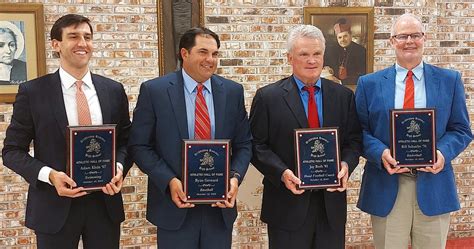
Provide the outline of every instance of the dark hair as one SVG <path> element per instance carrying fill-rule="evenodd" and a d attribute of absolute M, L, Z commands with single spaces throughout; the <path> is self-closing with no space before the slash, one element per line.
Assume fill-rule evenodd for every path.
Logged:
<path fill-rule="evenodd" d="M 195 27 L 186 31 L 182 36 L 179 43 L 178 58 L 181 66 L 182 66 L 183 60 L 183 59 L 180 52 L 182 48 L 184 48 L 189 51 L 190 50 L 195 46 L 195 37 L 198 36 L 210 36 L 215 39 L 217 43 L 217 47 L 220 48 L 220 43 L 219 36 L 211 30 L 204 27 Z"/>
<path fill-rule="evenodd" d="M 92 35 L 93 33 L 92 25 L 90 23 L 90 19 L 81 15 L 73 14 L 68 14 L 59 18 L 54 24 L 51 30 L 50 35 L 51 40 L 56 39 L 54 40 L 62 41 L 62 33 L 64 28 L 71 26 L 76 26 L 83 23 L 87 23 L 90 28 L 91 32 Z"/>

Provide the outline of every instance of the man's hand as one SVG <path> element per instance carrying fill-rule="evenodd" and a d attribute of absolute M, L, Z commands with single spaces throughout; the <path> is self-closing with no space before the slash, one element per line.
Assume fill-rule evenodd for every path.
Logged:
<path fill-rule="evenodd" d="M 234 177 L 230 179 L 230 189 L 227 195 L 227 200 L 223 202 L 218 202 L 211 205 L 212 207 L 227 208 L 233 208 L 235 204 L 237 193 L 238 195 L 238 179 Z"/>
<path fill-rule="evenodd" d="M 106 184 L 106 186 L 102 187 L 102 191 L 106 194 L 113 196 L 115 194 L 119 193 L 122 187 L 123 183 L 123 173 L 121 169 L 119 168 L 117 168 L 117 173 L 111 180 L 111 182 Z"/>
<path fill-rule="evenodd" d="M 391 156 L 390 151 L 389 149 L 385 149 L 382 154 L 381 160 L 384 167 L 390 175 L 402 173 L 406 173 L 410 171 L 408 168 L 402 168 L 398 166 L 396 160 Z"/>
<path fill-rule="evenodd" d="M 83 196 L 87 194 L 87 192 L 85 192 L 83 187 L 75 188 L 77 185 L 72 179 L 63 172 L 57 171 L 53 169 L 52 169 L 49 175 L 49 179 L 50 181 L 56 189 L 57 192 L 59 196 L 69 197 L 74 198 Z"/>
<path fill-rule="evenodd" d="M 444 167 L 445 159 L 441 152 L 438 149 L 437 151 L 437 160 L 433 166 L 431 167 L 420 168 L 416 169 L 419 171 L 428 172 L 435 174 L 439 173 Z"/>
<path fill-rule="evenodd" d="M 194 204 L 186 202 L 187 198 L 183 190 L 182 183 L 179 179 L 175 178 L 173 178 L 169 183 L 170 194 L 172 200 L 178 208 L 191 208 L 195 206 Z"/>
<path fill-rule="evenodd" d="M 341 179 L 342 186 L 338 188 L 328 188 L 327 191 L 332 192 L 338 191 L 341 192 L 345 191 L 347 188 L 347 184 L 349 173 L 348 165 L 346 162 L 342 161 L 341 162 L 341 169 L 339 173 L 338 174 L 338 179 Z"/>
<path fill-rule="evenodd" d="M 281 177 L 281 181 L 285 184 L 286 188 L 290 190 L 293 194 L 299 195 L 305 192 L 304 191 L 303 189 L 297 189 L 297 187 L 300 183 L 301 185 L 301 180 L 297 177 L 294 174 L 290 169 L 286 169 L 283 173 Z"/>

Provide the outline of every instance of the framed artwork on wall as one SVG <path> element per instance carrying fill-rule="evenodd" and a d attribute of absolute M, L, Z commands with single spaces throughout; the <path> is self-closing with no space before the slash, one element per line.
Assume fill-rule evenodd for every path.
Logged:
<path fill-rule="evenodd" d="M 203 0 L 187 0 L 171 1 L 159 0 L 157 3 L 157 12 L 158 16 L 157 20 L 158 26 L 159 67 L 160 76 L 174 71 L 179 68 L 178 55 L 179 39 L 183 33 L 191 27 L 202 26 L 204 25 L 204 7 Z"/>
<path fill-rule="evenodd" d="M 10 103 L 14 101 L 20 83 L 36 78 L 46 73 L 45 53 L 44 22 L 43 5 L 36 3 L 0 3 L 0 98 L 0 102 L 5 102 Z"/>
<path fill-rule="evenodd" d="M 335 81 L 354 89 L 360 76 L 373 71 L 374 21 L 374 9 L 363 7 L 332 7 L 328 8 L 320 7 L 304 7 L 304 23 L 313 25 L 322 30 L 326 40 L 326 47 L 324 59 L 324 65 L 322 77 Z"/>

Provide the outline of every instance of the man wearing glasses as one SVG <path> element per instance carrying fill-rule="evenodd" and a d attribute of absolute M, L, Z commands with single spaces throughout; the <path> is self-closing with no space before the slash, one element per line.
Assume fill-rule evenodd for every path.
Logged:
<path fill-rule="evenodd" d="M 451 161 L 465 149 L 472 140 L 469 118 L 465 101 L 464 87 L 458 72 L 433 66 L 423 62 L 423 49 L 425 40 L 424 29 L 419 18 L 411 14 L 405 14 L 396 19 L 392 27 L 390 42 L 395 51 L 396 64 L 386 69 L 359 78 L 356 94 L 356 106 L 363 132 L 364 156 L 367 160 L 363 177 L 358 206 L 361 210 L 371 214 L 375 248 L 407 248 L 410 240 L 413 248 L 445 248 L 450 219 L 449 213 L 460 208 Z M 436 109 L 436 147 L 437 159 L 433 166 L 411 170 L 399 166 L 390 153 L 389 110 L 393 109 L 432 108 Z"/>

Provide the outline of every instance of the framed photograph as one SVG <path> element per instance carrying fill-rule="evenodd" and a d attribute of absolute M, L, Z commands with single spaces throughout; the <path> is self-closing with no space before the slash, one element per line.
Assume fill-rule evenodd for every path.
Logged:
<path fill-rule="evenodd" d="M 158 1 L 157 6 L 158 37 L 159 57 L 159 70 L 161 76 L 176 70 L 179 66 L 178 53 L 179 41 L 183 33 L 192 27 L 201 26 L 204 24 L 204 7 L 203 0 L 184 0 L 180 1 Z"/>
<path fill-rule="evenodd" d="M 2 60 L 0 64 L 0 102 L 5 102 L 10 103 L 14 101 L 20 83 L 36 78 L 46 73 L 45 56 L 44 22 L 43 5 L 36 3 L 0 3 L 0 60 Z"/>
<path fill-rule="evenodd" d="M 332 8 L 316 7 L 304 7 L 304 20 L 305 24 L 311 24 L 322 30 L 326 40 L 326 47 L 324 59 L 324 68 L 322 73 L 322 77 L 329 79 L 355 89 L 359 77 L 373 71 L 374 8 L 364 7 L 336 7 Z"/>

